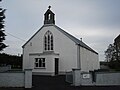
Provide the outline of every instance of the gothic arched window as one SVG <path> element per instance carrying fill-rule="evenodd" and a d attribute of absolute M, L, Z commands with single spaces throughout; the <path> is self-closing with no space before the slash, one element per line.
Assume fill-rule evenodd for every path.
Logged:
<path fill-rule="evenodd" d="M 53 49 L 53 34 L 49 31 L 47 31 L 44 36 L 44 50 L 47 51 L 52 51 Z"/>

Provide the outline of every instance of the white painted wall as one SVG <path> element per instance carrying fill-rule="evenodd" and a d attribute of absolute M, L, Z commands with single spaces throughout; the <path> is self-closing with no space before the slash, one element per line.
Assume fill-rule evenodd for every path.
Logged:
<path fill-rule="evenodd" d="M 10 70 L 11 70 L 11 65 L 6 65 L 8 66 L 0 66 L 0 72 L 4 72 Z"/>
<path fill-rule="evenodd" d="M 60 54 L 59 58 L 60 57 L 59 63 L 60 61 L 60 72 L 62 72 L 71 71 L 73 67 L 74 68 L 77 68 L 77 45 L 70 39 L 59 31 L 54 29 L 55 43 L 54 44 L 55 48 L 54 46 L 55 50 L 55 52 Z"/>
<path fill-rule="evenodd" d="M 83 71 L 87 71 L 92 70 L 92 71 L 96 69 L 96 70 L 99 69 L 100 69 L 99 61 L 98 56 L 97 54 L 90 51 L 82 47 L 80 47 L 80 53 L 81 67 L 82 72 Z"/>
<path fill-rule="evenodd" d="M 24 87 L 24 73 L 0 73 L 0 87 Z"/>
<path fill-rule="evenodd" d="M 28 88 L 32 88 L 32 69 L 25 69 L 25 73 L 24 78 L 25 79 L 24 82 L 25 86 L 23 87 Z"/>
<path fill-rule="evenodd" d="M 106 86 L 113 85 L 111 86 L 116 85 L 120 85 L 120 72 L 99 72 L 101 73 L 96 73 L 96 85 L 101 86 L 101 85 Z"/>
<path fill-rule="evenodd" d="M 53 56 L 45 55 L 41 56 L 37 55 L 31 56 L 29 54 L 39 53 L 43 53 L 44 51 L 43 40 L 44 42 L 44 35 L 48 30 L 52 32 L 54 39 L 53 38 L 54 46 L 54 53 L 58 53 L 59 55 L 59 70 L 61 73 L 64 72 L 70 71 L 74 68 L 79 68 L 79 57 L 77 56 L 79 51 L 78 50 L 78 46 L 69 38 L 54 27 L 54 25 L 48 25 L 50 26 L 43 27 L 29 42 L 24 46 L 23 55 L 23 69 L 32 68 L 33 70 L 33 72 L 49 72 L 47 73 L 52 72 L 53 74 L 54 70 L 54 58 L 57 56 Z M 97 56 L 97 54 L 90 51 L 89 50 L 82 47 L 80 47 L 80 66 L 82 71 L 87 71 L 97 69 L 101 68 L 99 66 L 98 54 Z M 45 57 L 46 59 L 46 68 L 44 69 L 34 69 L 34 58 L 38 58 L 39 57 Z"/>
<path fill-rule="evenodd" d="M 0 87 L 19 87 L 32 88 L 32 69 L 25 69 L 25 72 L 21 71 L 14 71 L 4 72 L 0 72 Z"/>
<path fill-rule="evenodd" d="M 58 58 L 58 56 L 54 55 L 39 55 L 41 56 L 37 55 L 30 55 L 31 65 L 32 70 L 33 68 L 33 72 L 41 72 L 38 74 L 50 75 L 54 75 L 54 70 L 55 68 L 54 65 L 55 67 L 54 62 L 54 58 Z M 34 66 L 34 62 L 35 60 L 34 59 L 36 58 L 45 58 L 45 68 L 35 68 Z"/>
<path fill-rule="evenodd" d="M 114 86 L 118 85 L 116 86 L 120 85 L 120 72 L 94 72 L 95 74 L 95 80 L 93 83 L 93 77 L 91 72 L 82 72 L 81 70 L 75 69 L 74 68 L 72 75 L 73 73 L 73 84 L 71 85 L 80 86 L 80 85 L 87 86 Z M 83 74 L 84 75 L 87 74 L 90 76 L 86 78 L 83 78 Z"/>
<path fill-rule="evenodd" d="M 63 34 L 53 26 L 48 26 L 43 28 L 34 36 L 35 37 L 31 39 L 25 46 L 23 52 L 23 69 L 28 68 L 33 68 L 34 66 L 34 64 L 32 64 L 32 66 L 28 64 L 36 57 L 29 57 L 29 53 L 43 53 L 44 49 L 43 51 L 43 39 L 44 35 L 48 30 L 52 32 L 54 39 L 54 51 L 55 53 L 59 53 L 59 68 L 60 72 L 63 72 L 72 70 L 72 68 L 77 68 L 77 45 L 71 40 L 66 36 Z M 48 70 L 43 69 L 45 70 L 39 70 L 42 71 L 48 71 L 49 73 L 49 69 L 45 68 Z M 34 71 L 38 71 L 37 68 L 36 70 L 32 70 Z M 29 44 L 32 43 L 32 46 Z M 44 56 L 47 57 L 48 59 L 48 56 Z M 53 67 L 48 67 L 51 68 Z M 53 63 L 52 61 L 51 63 Z"/>

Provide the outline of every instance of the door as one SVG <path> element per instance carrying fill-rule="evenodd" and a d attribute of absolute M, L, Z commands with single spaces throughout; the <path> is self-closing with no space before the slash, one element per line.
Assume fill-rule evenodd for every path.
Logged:
<path fill-rule="evenodd" d="M 59 58 L 55 58 L 55 75 L 58 75 L 59 71 Z"/>

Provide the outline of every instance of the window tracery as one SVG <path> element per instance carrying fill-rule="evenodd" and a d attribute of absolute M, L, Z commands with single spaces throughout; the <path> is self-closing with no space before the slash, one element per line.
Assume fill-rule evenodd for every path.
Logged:
<path fill-rule="evenodd" d="M 49 31 L 47 31 L 44 36 L 44 50 L 47 51 L 52 51 L 53 49 L 53 34 Z"/>

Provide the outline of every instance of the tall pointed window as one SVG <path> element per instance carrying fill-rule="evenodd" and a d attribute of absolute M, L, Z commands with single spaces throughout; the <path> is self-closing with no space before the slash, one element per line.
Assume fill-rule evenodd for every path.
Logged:
<path fill-rule="evenodd" d="M 52 51 L 53 49 L 53 34 L 49 31 L 47 31 L 44 36 L 44 50 L 47 51 Z"/>

